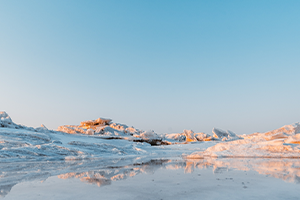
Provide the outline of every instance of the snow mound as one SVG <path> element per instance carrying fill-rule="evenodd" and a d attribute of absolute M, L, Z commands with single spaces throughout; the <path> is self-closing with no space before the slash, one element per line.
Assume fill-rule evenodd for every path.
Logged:
<path fill-rule="evenodd" d="M 244 139 L 232 141 L 227 142 L 219 143 L 214 146 L 208 148 L 202 152 L 196 152 L 188 156 L 188 158 L 193 158 L 216 157 L 254 157 L 277 158 L 300 158 L 300 123 L 296 123 L 291 125 L 287 125 L 275 130 L 264 133 L 256 133 L 249 135 L 243 135 L 239 137 Z"/>
<path fill-rule="evenodd" d="M 299 133 L 300 133 L 300 122 L 289 125 L 286 125 L 278 129 L 273 130 L 265 133 L 255 133 L 248 135 L 243 135 L 241 136 L 245 139 L 249 139 L 257 141 L 265 140 L 270 141 L 268 140 L 282 139 L 286 139 L 290 137 L 292 138 L 293 137 Z"/>
<path fill-rule="evenodd" d="M 0 162 L 6 161 L 4 162 L 19 160 L 33 161 L 48 160 L 75 160 L 96 158 L 109 157 L 114 156 L 116 159 L 118 156 L 147 154 L 147 151 L 140 148 L 148 148 L 149 146 L 139 143 L 135 143 L 125 140 L 112 140 L 96 139 L 94 137 L 83 135 L 72 135 L 59 132 L 40 132 L 30 130 L 22 129 L 0 128 Z"/>

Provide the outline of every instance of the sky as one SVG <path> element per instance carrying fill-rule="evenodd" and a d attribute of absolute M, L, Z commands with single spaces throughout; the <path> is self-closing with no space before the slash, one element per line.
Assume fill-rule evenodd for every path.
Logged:
<path fill-rule="evenodd" d="M 213 127 L 230 130 L 238 134 L 244 134 L 267 131 L 300 121 L 300 36 L 300 1 L 254 0 L 250 1 L 194 0 L 185 1 L 179 0 L 137 0 L 115 1 L 41 0 L 0 0 L 0 111 L 6 111 L 16 123 L 37 127 L 43 124 L 52 130 L 61 125 L 70 124 L 76 125 L 83 121 L 101 117 L 110 118 L 115 122 L 122 123 L 144 130 L 153 130 L 159 133 L 181 132 L 185 129 L 201 132 L 210 133 Z"/>

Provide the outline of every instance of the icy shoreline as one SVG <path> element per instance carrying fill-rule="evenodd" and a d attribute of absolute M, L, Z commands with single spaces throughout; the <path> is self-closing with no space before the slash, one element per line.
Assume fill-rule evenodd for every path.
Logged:
<path fill-rule="evenodd" d="M 61 179 L 79 179 L 81 182 L 96 185 L 100 187 L 113 184 L 113 182 L 127 179 L 143 174 L 152 174 L 160 169 L 171 170 L 184 170 L 184 174 L 190 174 L 197 170 L 209 169 L 214 174 L 218 174 L 234 170 L 245 172 L 256 172 L 262 175 L 282 180 L 286 182 L 300 184 L 300 163 L 299 159 L 245 159 L 233 158 L 235 159 L 223 158 L 193 159 L 167 158 L 153 159 L 146 157 L 140 157 L 138 158 L 110 158 L 87 160 L 59 161 L 44 161 L 22 162 L 0 163 L 0 197 L 4 197 L 9 194 L 13 187 L 21 183 L 33 181 L 43 182 L 48 179 L 55 176 Z M 238 177 L 230 177 L 235 179 Z"/>
<path fill-rule="evenodd" d="M 79 125 L 68 125 L 60 126 L 57 131 L 49 130 L 43 125 L 37 128 L 28 127 L 21 125 L 15 124 L 7 113 L 0 111 L 0 158 L 1 162 L 7 162 L 29 160 L 78 160 L 82 159 L 132 157 L 147 156 L 151 157 L 170 156 L 185 157 L 191 159 L 196 159 L 210 157 L 235 157 L 276 158 L 300 158 L 300 124 L 296 123 L 291 125 L 287 125 L 275 130 L 264 133 L 255 133 L 248 135 L 238 135 L 230 131 L 224 131 L 214 128 L 211 135 L 203 133 L 195 133 L 191 130 L 185 130 L 181 133 L 165 134 L 158 134 L 153 131 L 143 131 L 123 124 L 113 123 L 111 119 L 100 118 L 96 120 L 91 120 L 83 122 Z"/>
<path fill-rule="evenodd" d="M 47 129 L 44 125 L 38 128 L 34 128 L 16 124 L 11 119 L 5 112 L 0 112 L 0 189 L 0 196 L 8 194 L 13 186 L 21 182 L 35 180 L 44 180 L 53 175 L 63 179 L 72 178 L 79 178 L 83 181 L 101 186 L 109 184 L 113 181 L 120 180 L 151 170 L 162 168 L 169 170 L 183 168 L 185 173 L 190 173 L 195 169 L 211 167 L 216 174 L 219 170 L 232 169 L 246 171 L 250 170 L 290 182 L 299 182 L 300 172 L 300 165 L 299 161 L 300 155 L 300 123 L 289 125 L 264 133 L 255 133 L 248 135 L 238 135 L 230 131 L 224 131 L 214 128 L 211 135 L 203 133 L 195 133 L 190 130 L 185 130 L 181 133 L 163 134 L 158 134 L 153 131 L 143 131 L 122 124 L 114 123 L 109 119 L 101 118 L 84 122 L 79 125 L 70 125 L 60 126 L 57 131 Z"/>

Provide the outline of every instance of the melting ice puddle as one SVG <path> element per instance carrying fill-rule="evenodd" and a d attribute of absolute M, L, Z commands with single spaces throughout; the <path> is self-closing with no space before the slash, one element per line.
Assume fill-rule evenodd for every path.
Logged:
<path fill-rule="evenodd" d="M 18 170 L 12 170 L 1 174 L 0 179 L 1 192 L 5 199 L 71 199 L 73 200 L 80 199 L 162 199 L 166 200 L 171 199 L 266 199 L 299 199 L 300 190 L 300 161 L 295 159 L 210 159 L 208 160 L 154 160 L 137 164 L 122 165 L 107 167 L 98 167 L 101 163 L 94 162 L 88 163 L 83 162 L 67 163 L 54 163 L 36 166 L 31 163 L 30 168 L 24 162 Z M 58 173 L 54 173 L 53 166 L 57 166 Z M 6 186 L 15 183 L 10 189 Z"/>

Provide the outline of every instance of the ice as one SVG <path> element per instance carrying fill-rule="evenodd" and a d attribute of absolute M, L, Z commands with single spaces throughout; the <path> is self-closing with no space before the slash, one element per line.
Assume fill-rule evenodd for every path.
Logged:
<path fill-rule="evenodd" d="M 197 177 L 203 182 L 205 182 L 204 187 L 207 187 L 208 181 L 214 180 L 218 177 L 224 177 L 223 182 L 226 181 L 226 184 L 234 182 L 240 182 L 238 181 L 241 174 L 232 173 L 228 174 L 229 171 L 238 170 L 244 173 L 258 172 L 259 174 L 271 177 L 291 183 L 300 183 L 300 161 L 297 159 L 253 159 L 245 158 L 241 159 L 231 158 L 215 158 L 178 160 L 174 159 L 153 159 L 138 157 L 140 158 L 91 160 L 80 161 L 76 160 L 70 161 L 25 162 L 5 163 L 0 163 L 0 196 L 4 197 L 11 192 L 12 187 L 22 182 L 34 180 L 43 181 L 53 176 L 57 176 L 60 180 L 71 179 L 78 179 L 84 183 L 96 185 L 100 187 L 106 187 L 118 181 L 144 174 L 155 174 L 159 169 L 177 170 L 177 173 L 183 170 L 186 175 L 196 171 L 198 176 L 192 176 L 194 180 Z M 212 179 L 210 175 L 206 180 L 203 173 L 206 171 L 212 172 L 214 175 Z M 183 187 L 187 188 L 193 186 L 196 182 L 183 186 L 177 185 L 178 189 Z M 255 187 L 253 176 L 248 180 L 252 183 L 251 187 Z M 68 188 L 67 181 L 63 186 Z M 274 182 L 274 179 L 270 179 L 270 182 Z M 199 172 L 203 175 L 199 177 Z M 228 175 L 225 174 L 222 176 L 222 173 L 227 173 Z M 167 182 L 164 179 L 162 183 Z M 165 174 L 169 174 L 166 170 Z M 174 179 L 178 179 L 177 175 Z M 199 171 L 200 169 L 204 171 Z M 181 176 L 180 178 L 185 178 Z"/>
<path fill-rule="evenodd" d="M 90 120 L 82 122 L 81 121 L 81 126 L 84 127 L 88 128 L 92 128 L 96 126 L 101 126 L 108 125 L 110 124 L 112 120 L 110 119 L 103 118 L 99 118 L 95 120 Z"/>
<path fill-rule="evenodd" d="M 59 131 L 71 134 L 85 134 L 89 135 L 110 136 L 132 136 L 133 134 L 138 135 L 144 131 L 139 131 L 139 130 L 132 127 L 129 127 L 123 124 L 116 123 L 112 123 L 112 119 L 101 118 L 97 118 L 99 119 L 81 122 L 80 125 L 65 125 L 58 127 L 57 131 Z"/>
<path fill-rule="evenodd" d="M 70 134 L 78 134 L 93 135 L 100 138 L 121 139 L 132 141 L 146 142 L 152 145 L 170 144 L 166 141 L 162 141 L 162 137 L 156 133 L 152 130 L 146 131 L 140 130 L 133 127 L 130 127 L 126 125 L 118 123 L 113 123 L 111 119 L 99 118 L 100 119 L 82 122 L 78 125 L 66 125 L 58 127 L 57 131 L 64 132 Z"/>
<path fill-rule="evenodd" d="M 193 131 L 191 130 L 184 130 L 183 134 L 185 135 L 187 143 L 188 142 L 193 142 L 197 141 L 197 140 Z"/>
<path fill-rule="evenodd" d="M 9 115 L 4 111 L 3 111 L 1 112 L 0 113 L 0 127 L 2 127 L 15 128 L 16 126 L 15 122 L 14 124 L 13 122 Z"/>
<path fill-rule="evenodd" d="M 36 128 L 35 130 L 38 132 L 49 132 L 49 130 L 46 126 L 42 124 L 41 127 Z"/>
<path fill-rule="evenodd" d="M 144 159 L 129 158 L 125 159 L 111 159 L 109 158 L 104 160 L 90 160 L 80 161 L 76 160 L 72 161 L 50 161 L 28 162 L 22 162 L 0 163 L 0 197 L 4 197 L 10 192 L 12 187 L 19 183 L 27 181 L 36 180 L 44 181 L 51 176 L 57 176 L 60 178 L 68 178 L 72 177 L 72 175 L 84 177 L 92 176 L 100 173 L 104 173 L 104 176 L 107 180 L 108 176 L 112 176 L 111 174 L 117 175 L 117 174 L 121 175 L 126 173 L 132 171 L 132 168 L 139 169 L 132 163 L 143 162 Z M 110 169 L 104 170 L 98 170 L 105 167 L 110 167 Z"/>
<path fill-rule="evenodd" d="M 10 117 L 7 113 L 3 111 L 4 112 L 0 112 L 0 121 L 4 123 L 11 124 L 13 123 Z"/>
<path fill-rule="evenodd" d="M 78 135 L 77 132 L 73 135 L 47 129 L 45 125 L 41 125 L 41 127 L 35 128 L 15 124 L 8 115 L 7 113 L 1 111 L 0 146 L 0 161 L 5 162 L 18 161 L 26 159 L 27 161 L 42 160 L 59 160 L 82 159 L 86 159 L 106 157 L 113 156 L 113 155 L 117 157 L 126 155 L 128 156 L 145 154 L 146 150 L 141 150 L 141 147 L 148 148 L 147 146 L 137 144 L 131 141 L 123 140 L 106 140 L 94 137 L 93 134 L 85 135 Z M 124 132 L 112 128 L 108 126 L 111 120 L 102 118 L 98 118 L 100 119 L 83 122 L 81 124 L 85 128 L 78 127 L 77 129 L 81 128 L 84 133 L 94 131 L 95 128 L 104 127 L 105 135 L 124 135 Z M 87 130 L 83 129 L 88 128 Z"/>
<path fill-rule="evenodd" d="M 150 131 L 145 131 L 138 135 L 134 135 L 134 136 L 145 139 L 156 139 L 160 137 L 152 130 L 148 130 Z"/>
<path fill-rule="evenodd" d="M 208 141 L 215 140 L 235 140 L 240 138 L 236 134 L 230 131 L 224 131 L 217 129 L 213 129 L 214 136 L 209 135 L 202 132 L 195 133 L 191 130 L 185 130 L 181 133 L 175 133 L 157 134 L 154 130 L 145 131 L 137 129 L 133 127 L 129 127 L 126 125 L 118 123 L 113 123 L 111 119 L 99 118 L 100 119 L 82 122 L 78 125 L 66 125 L 58 127 L 57 131 L 59 131 L 71 134 L 77 134 L 96 135 L 100 137 L 113 137 L 117 137 L 125 139 L 131 139 L 130 136 L 143 139 L 143 140 L 152 144 L 156 143 L 152 141 L 158 141 L 157 145 L 164 144 L 177 144 L 183 142 L 183 143 L 196 142 Z"/>
<path fill-rule="evenodd" d="M 154 130 L 146 131 L 141 130 L 118 123 L 114 123 L 111 119 L 103 118 L 81 122 L 80 125 L 68 125 L 60 126 L 57 131 L 47 129 L 45 125 L 37 128 L 28 127 L 21 125 L 15 124 L 6 112 L 1 112 L 0 145 L 0 159 L 4 160 L 25 159 L 40 160 L 81 159 L 88 159 L 112 156 L 116 157 L 121 156 L 135 156 L 144 155 L 159 156 L 163 155 L 182 156 L 189 158 L 220 157 L 246 157 L 283 158 L 300 158 L 300 124 L 296 123 L 291 125 L 287 125 L 275 130 L 264 133 L 255 133 L 248 135 L 238 135 L 229 130 L 225 131 L 215 128 L 212 131 L 212 136 L 203 132 L 196 133 L 191 130 L 185 130 L 181 133 L 163 134 L 157 134 Z M 158 149 L 144 144 L 159 145 Z"/>
<path fill-rule="evenodd" d="M 240 138 L 236 135 L 236 134 L 231 131 L 227 130 L 227 131 L 220 130 L 222 129 L 213 128 L 212 132 L 214 137 L 217 139 L 221 139 L 222 141 L 231 140 L 235 140 Z"/>
<path fill-rule="evenodd" d="M 126 125 L 117 123 L 112 123 L 112 120 L 103 118 L 83 122 L 79 125 L 67 126 L 61 126 L 58 131 L 48 130 L 44 124 L 37 128 L 28 127 L 21 125 L 15 124 L 7 114 L 3 112 L 1 114 L 1 123 L 6 125 L 0 129 L 0 160 L 3 162 L 11 162 L 24 160 L 29 161 L 58 160 L 74 160 L 106 158 L 114 158 L 146 155 L 152 157 L 159 157 L 162 155 L 171 155 L 180 156 L 184 153 L 192 153 L 191 147 L 187 145 L 182 147 L 168 148 L 159 148 L 151 147 L 151 145 L 165 145 L 170 143 L 162 140 L 162 137 L 153 131 L 142 131 Z M 195 148 L 200 150 L 202 148 Z"/>
<path fill-rule="evenodd" d="M 164 135 L 164 139 L 166 139 L 166 140 L 174 143 L 179 142 L 188 142 L 205 141 L 210 141 L 214 139 L 216 139 L 207 134 L 201 132 L 199 133 L 195 133 L 191 130 L 184 130 L 183 133 L 178 133 L 166 134 Z"/>
<path fill-rule="evenodd" d="M 280 158 L 300 158 L 300 148 L 299 144 L 300 138 L 300 123 L 295 123 L 295 124 L 283 126 L 283 127 L 264 133 L 256 133 L 248 135 L 237 136 L 241 139 L 233 141 L 219 143 L 213 146 L 208 148 L 202 152 L 196 152 L 188 156 L 188 158 L 218 157 L 247 157 Z M 225 132 L 218 132 L 216 133 L 223 136 Z"/>
<path fill-rule="evenodd" d="M 112 184 L 113 181 L 122 180 L 143 173 L 148 170 L 155 170 L 151 160 L 164 159 L 158 166 L 168 169 L 176 169 L 183 168 L 185 173 L 192 173 L 194 169 L 212 167 L 215 174 L 223 170 L 236 169 L 245 171 L 250 170 L 290 182 L 299 182 L 299 160 L 291 158 L 300 158 L 300 123 L 296 123 L 263 133 L 255 133 L 247 135 L 238 135 L 232 132 L 214 128 L 211 135 L 201 132 L 196 133 L 191 130 L 184 130 L 180 133 L 171 133 L 159 134 L 152 130 L 144 131 L 124 124 L 114 123 L 111 119 L 101 118 L 82 122 L 78 125 L 68 125 L 60 126 L 57 131 L 50 130 L 44 125 L 34 128 L 16 124 L 6 112 L 0 112 L 0 164 L 3 163 L 0 173 L 0 195 L 4 196 L 9 193 L 12 187 L 18 183 L 29 180 L 44 180 L 51 176 L 56 175 L 60 178 L 80 178 L 81 181 L 102 186 Z M 181 163 L 171 164 L 173 159 L 178 159 L 182 161 L 182 158 L 187 160 Z M 105 167 L 100 170 L 99 166 Z"/>

